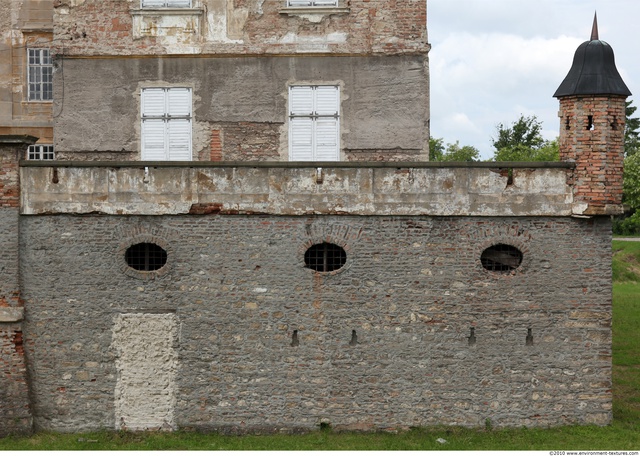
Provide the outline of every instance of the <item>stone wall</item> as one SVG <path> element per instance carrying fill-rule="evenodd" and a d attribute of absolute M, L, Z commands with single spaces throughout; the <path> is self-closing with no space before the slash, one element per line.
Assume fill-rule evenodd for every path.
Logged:
<path fill-rule="evenodd" d="M 361 55 L 426 53 L 428 49 L 426 26 L 426 0 L 408 0 L 399 2 L 395 0 L 341 0 L 337 8 L 286 8 L 286 0 L 193 0 L 193 9 L 141 11 L 139 0 L 55 0 L 54 5 L 55 36 L 64 43 L 64 55 L 152 55 L 175 54 L 226 54 L 237 55 L 319 53 L 355 54 Z"/>
<path fill-rule="evenodd" d="M 191 87 L 193 91 L 193 159 L 210 160 L 211 141 L 221 140 L 218 157 L 223 160 L 288 160 L 288 86 L 293 83 L 308 84 L 336 84 L 340 86 L 340 125 L 342 158 L 346 159 L 347 150 L 359 150 L 361 160 L 369 158 L 365 151 L 370 150 L 387 159 L 402 158 L 407 154 L 414 160 L 428 160 L 428 76 L 425 57 L 420 56 L 350 57 L 282 57 L 226 58 L 192 57 L 84 59 L 66 59 L 57 71 L 54 83 L 54 96 L 59 114 L 55 119 L 55 145 L 57 157 L 61 159 L 94 159 L 97 154 L 103 154 L 105 161 L 115 156 L 122 160 L 140 159 L 140 90 L 145 87 L 172 86 Z"/>
<path fill-rule="evenodd" d="M 314 429 L 323 421 L 339 429 L 372 430 L 436 424 L 483 426 L 488 419 L 495 426 L 542 426 L 575 423 L 608 424 L 611 418 L 611 232 L 608 218 L 485 217 L 231 216 L 51 216 L 22 216 L 21 223 L 23 297 L 29 310 L 24 324 L 36 428 L 63 431 L 127 427 L 127 415 L 122 415 L 122 404 L 149 399 L 165 406 L 165 416 L 155 415 L 151 427 L 234 431 Z M 348 254 L 345 267 L 330 273 L 318 273 L 304 267 L 304 252 L 310 245 L 325 241 L 341 245 Z M 123 254 L 132 243 L 154 242 L 168 251 L 167 265 L 151 274 L 128 268 Z M 479 259 L 484 249 L 498 243 L 513 245 L 524 254 L 520 268 L 506 274 L 484 270 Z M 148 375 L 166 379 L 166 383 L 135 386 L 129 365 L 149 350 Z M 149 347 L 144 334 L 151 327 L 164 348 Z M 134 419 L 134 428 L 146 427 Z M 164 356 L 166 363 L 153 363 Z"/>
<path fill-rule="evenodd" d="M 35 141 L 35 137 L 0 137 L 0 250 L 2 254 L 0 258 L 0 436 L 15 433 L 30 432 L 32 425 L 24 352 L 22 321 L 24 317 L 24 310 L 20 287 L 19 218 L 19 183 L 18 160 L 27 146 Z"/>

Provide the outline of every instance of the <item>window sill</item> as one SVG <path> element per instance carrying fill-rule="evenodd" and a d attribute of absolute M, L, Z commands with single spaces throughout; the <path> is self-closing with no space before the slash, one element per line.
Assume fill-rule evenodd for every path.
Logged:
<path fill-rule="evenodd" d="M 132 17 L 133 27 L 133 39 L 156 36 L 158 37 L 167 36 L 182 35 L 186 36 L 191 35 L 200 35 L 202 18 L 204 15 L 204 8 L 142 8 L 140 9 L 131 9 L 130 13 Z"/>
<path fill-rule="evenodd" d="M 332 7 L 286 7 L 280 9 L 279 12 L 281 14 L 285 14 L 291 16 L 309 16 L 323 15 L 350 14 L 350 8 Z"/>
<path fill-rule="evenodd" d="M 165 16 L 202 16 L 204 12 L 203 8 L 140 8 L 136 9 L 131 9 L 130 12 L 132 16 L 156 16 L 160 15 Z"/>

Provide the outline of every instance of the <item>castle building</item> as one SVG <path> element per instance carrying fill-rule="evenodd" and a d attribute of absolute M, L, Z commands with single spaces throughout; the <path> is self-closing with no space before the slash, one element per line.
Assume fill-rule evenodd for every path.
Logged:
<path fill-rule="evenodd" d="M 561 105 L 561 163 L 428 163 L 428 51 L 425 2 L 314 0 L 85 0 L 53 3 L 53 122 L 55 158 L 24 156 L 33 136 L 0 136 L 3 257 L 0 261 L 0 434 L 46 430 L 67 432 L 100 429 L 191 429 L 236 432 L 312 430 L 323 424 L 346 430 L 401 429 L 435 424 L 515 426 L 543 426 L 576 423 L 608 424 L 611 420 L 611 216 L 621 212 L 624 102 L 629 93 L 616 70 L 611 47 L 595 35 L 578 49 L 572 69 L 556 93 Z"/>

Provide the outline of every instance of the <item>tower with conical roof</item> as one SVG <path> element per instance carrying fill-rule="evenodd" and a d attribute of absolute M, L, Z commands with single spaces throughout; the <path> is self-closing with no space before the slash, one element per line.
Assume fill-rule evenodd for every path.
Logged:
<path fill-rule="evenodd" d="M 573 212 L 577 215 L 609 215 L 622 213 L 622 178 L 624 150 L 625 100 L 631 93 L 623 81 L 616 67 L 613 50 L 609 44 L 599 39 L 598 32 L 597 17 L 594 17 L 591 39 L 581 44 L 576 51 L 571 69 L 553 96 L 559 99 L 560 107 L 559 115 L 561 120 L 559 141 L 560 159 L 564 161 L 572 161 L 576 163 L 574 175 L 574 199 Z"/>

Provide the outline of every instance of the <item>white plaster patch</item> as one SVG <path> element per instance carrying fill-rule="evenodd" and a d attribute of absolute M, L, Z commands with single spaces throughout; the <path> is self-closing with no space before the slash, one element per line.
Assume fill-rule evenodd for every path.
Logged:
<path fill-rule="evenodd" d="M 175 428 L 174 411 L 176 400 L 176 374 L 178 367 L 178 358 L 175 346 L 178 330 L 178 323 L 175 314 L 154 314 L 130 313 L 117 315 L 114 320 L 112 348 L 116 351 L 116 361 L 117 379 L 115 391 L 115 428 L 130 430 L 171 430 Z"/>

